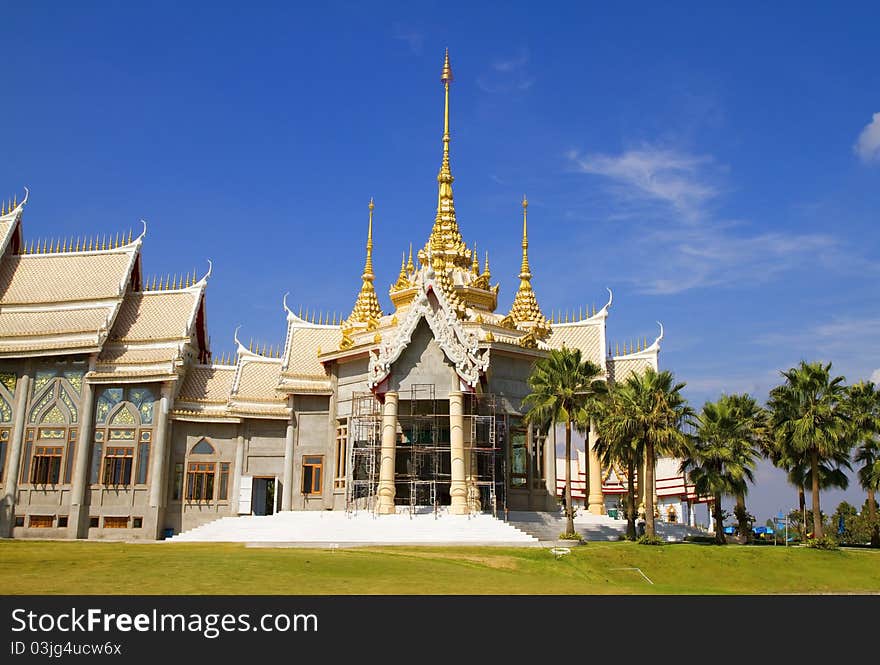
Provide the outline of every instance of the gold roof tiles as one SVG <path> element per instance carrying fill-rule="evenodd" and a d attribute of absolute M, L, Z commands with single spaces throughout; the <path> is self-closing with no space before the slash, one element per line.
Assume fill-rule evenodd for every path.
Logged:
<path fill-rule="evenodd" d="M 285 396 L 277 391 L 281 377 L 281 363 L 276 361 L 253 360 L 243 357 L 239 362 L 238 376 L 236 380 L 232 395 L 233 399 L 248 399 L 264 401 L 285 401 Z"/>
<path fill-rule="evenodd" d="M 13 310 L 0 312 L 0 338 L 23 337 L 59 336 L 72 333 L 89 333 L 96 338 L 99 331 L 106 327 L 108 315 L 108 306 L 76 309 L 55 309 L 47 311 L 31 311 Z"/>
<path fill-rule="evenodd" d="M 177 401 L 186 402 L 217 403 L 226 403 L 230 397 L 236 373 L 236 366 L 200 365 L 194 365 L 187 370 Z"/>
<path fill-rule="evenodd" d="M 119 298 L 125 287 L 137 253 L 131 245 L 118 251 L 74 254 L 48 254 L 18 255 L 7 257 L 0 265 L 0 305 L 34 304 L 113 299 Z"/>
<path fill-rule="evenodd" d="M 190 288 L 178 291 L 132 292 L 126 294 L 111 333 L 111 339 L 119 339 L 127 341 L 144 341 L 178 339 L 188 338 L 190 334 L 189 327 L 199 303 L 201 288 Z"/>
<path fill-rule="evenodd" d="M 291 325 L 283 366 L 283 374 L 288 375 L 326 377 L 327 373 L 325 368 L 318 358 L 319 350 L 324 353 L 335 351 L 339 346 L 342 337 L 342 333 L 339 327 L 319 327 L 315 326 L 303 327 Z"/>

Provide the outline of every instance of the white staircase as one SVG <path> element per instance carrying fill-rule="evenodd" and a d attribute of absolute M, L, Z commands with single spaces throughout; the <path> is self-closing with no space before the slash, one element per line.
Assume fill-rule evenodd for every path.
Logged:
<path fill-rule="evenodd" d="M 243 516 L 222 518 L 174 536 L 166 542 L 223 542 L 278 543 L 324 547 L 331 545 L 439 545 L 443 544 L 472 545 L 539 546 L 538 539 L 503 521 L 486 514 L 459 516 L 446 513 L 375 515 L 368 512 L 348 513 L 340 511 L 288 511 L 269 516 Z"/>
<path fill-rule="evenodd" d="M 566 528 L 566 521 L 560 512 L 511 511 L 508 516 L 510 524 L 534 536 L 540 541 L 555 541 Z M 606 515 L 596 515 L 579 511 L 574 520 L 575 530 L 587 541 L 616 541 L 626 534 L 626 520 L 613 518 Z M 702 534 L 701 531 L 682 524 L 663 522 L 658 519 L 655 523 L 656 535 L 668 542 L 676 542 L 683 541 L 685 536 Z"/>

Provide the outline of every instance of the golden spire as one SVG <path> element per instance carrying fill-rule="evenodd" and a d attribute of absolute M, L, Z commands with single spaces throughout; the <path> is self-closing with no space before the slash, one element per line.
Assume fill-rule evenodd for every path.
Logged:
<path fill-rule="evenodd" d="M 453 77 L 447 48 L 441 78 L 445 92 L 443 144 L 442 163 L 437 177 L 438 185 L 438 199 L 437 212 L 431 234 L 425 247 L 419 254 L 420 261 L 425 264 L 430 256 L 435 271 L 438 275 L 456 267 L 465 270 L 469 269 L 471 261 L 470 252 L 464 243 L 457 223 L 454 206 L 452 185 L 454 181 L 451 171 L 449 156 L 450 134 L 449 87 Z"/>
<path fill-rule="evenodd" d="M 352 324 L 359 323 L 368 323 L 371 319 L 376 320 L 383 316 L 373 284 L 374 278 L 372 262 L 372 228 L 374 204 L 372 197 L 369 204 L 369 214 L 368 237 L 366 245 L 366 258 L 361 288 L 352 311 L 346 323 Z"/>
<path fill-rule="evenodd" d="M 474 245 L 472 262 L 471 271 L 475 277 L 479 276 L 479 262 L 478 260 L 477 245 L 475 241 Z"/>
<path fill-rule="evenodd" d="M 532 276 L 528 261 L 527 213 L 528 201 L 524 194 L 522 202 L 523 216 L 522 261 L 520 275 L 520 284 L 511 309 L 510 315 L 517 324 L 523 324 L 541 334 L 549 333 L 549 326 L 546 319 L 540 309 L 530 282 Z"/>
<path fill-rule="evenodd" d="M 412 243 L 410 243 L 409 248 L 409 254 L 406 266 L 407 274 L 412 275 L 415 271 L 415 267 L 413 261 L 412 247 Z"/>

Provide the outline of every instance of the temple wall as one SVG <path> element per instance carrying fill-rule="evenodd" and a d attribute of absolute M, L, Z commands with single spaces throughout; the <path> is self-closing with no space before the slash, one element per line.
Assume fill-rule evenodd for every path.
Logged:
<path fill-rule="evenodd" d="M 344 495 L 337 501 L 333 491 L 333 470 L 336 462 L 334 441 L 335 429 L 330 418 L 330 398 L 321 396 L 295 396 L 294 401 L 294 410 L 296 427 L 293 463 L 293 481 L 292 510 L 318 510 L 336 508 L 344 508 Z M 323 465 L 319 486 L 321 492 L 313 493 L 303 493 L 303 478 L 304 468 L 303 464 L 305 456 L 320 457 Z"/>
<path fill-rule="evenodd" d="M 237 423 L 195 422 L 175 420 L 171 428 L 169 445 L 171 449 L 165 487 L 167 506 L 164 515 L 162 529 L 171 528 L 177 533 L 190 529 L 223 516 L 238 515 L 238 497 L 233 494 L 237 440 L 240 427 Z M 186 500 L 186 479 L 187 467 L 190 462 L 199 463 L 229 464 L 226 499 L 198 500 Z M 192 449 L 204 440 L 215 451 L 210 454 L 195 454 Z M 247 448 L 247 437 L 244 444 Z"/>
<path fill-rule="evenodd" d="M 391 373 L 388 379 L 388 390 L 399 392 L 401 399 L 405 399 L 415 384 L 429 384 L 434 385 L 436 399 L 448 400 L 450 391 L 459 390 L 459 379 L 440 346 L 435 340 L 427 323 L 422 319 L 413 333 L 411 342 L 392 366 Z"/>

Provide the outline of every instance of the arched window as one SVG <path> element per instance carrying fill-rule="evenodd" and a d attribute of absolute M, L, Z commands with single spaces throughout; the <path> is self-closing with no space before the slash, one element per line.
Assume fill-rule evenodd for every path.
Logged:
<path fill-rule="evenodd" d="M 129 487 L 133 485 L 145 485 L 148 481 L 150 456 L 153 430 L 154 404 L 157 398 L 153 389 L 147 386 L 109 387 L 101 389 L 96 398 L 94 443 L 90 483 L 113 487 Z"/>
<path fill-rule="evenodd" d="M 71 482 L 79 417 L 78 404 L 82 391 L 82 382 L 84 374 L 84 363 L 80 361 L 65 361 L 39 367 L 36 371 L 27 409 L 27 427 L 25 431 L 25 446 L 19 482 L 43 486 Z"/>
<path fill-rule="evenodd" d="M 185 501 L 190 502 L 200 502 L 223 501 L 228 500 L 230 463 L 219 460 L 216 447 L 206 438 L 202 436 L 190 450 L 186 464 Z M 175 469 L 174 500 L 180 499 L 183 482 L 183 465 L 178 464 Z"/>

